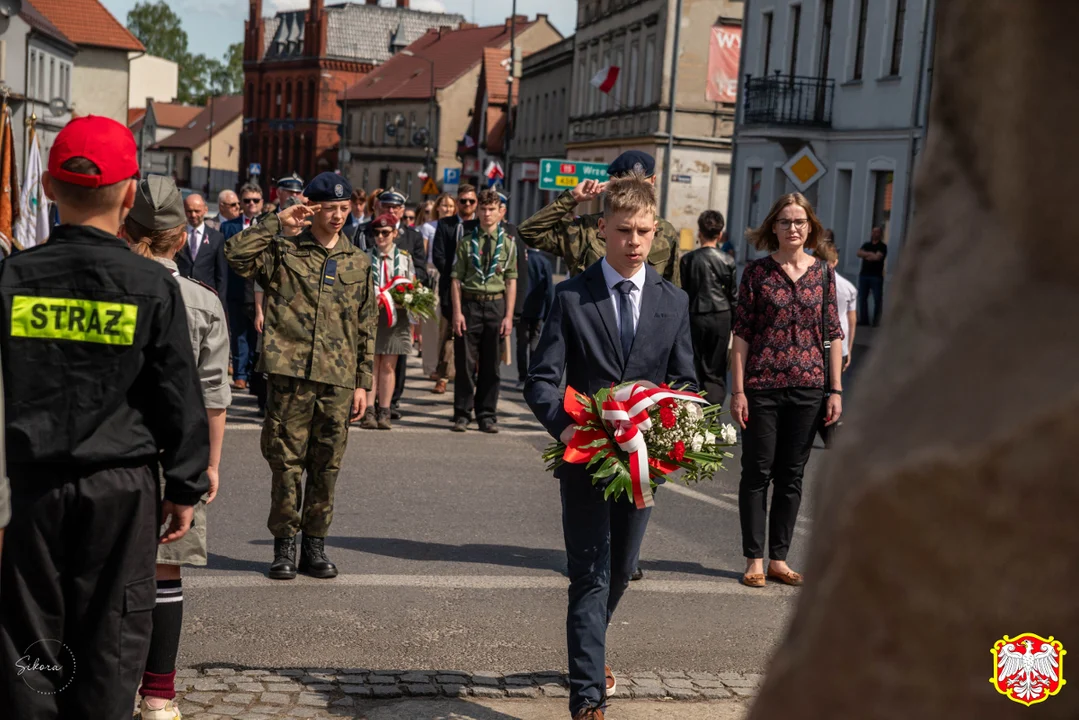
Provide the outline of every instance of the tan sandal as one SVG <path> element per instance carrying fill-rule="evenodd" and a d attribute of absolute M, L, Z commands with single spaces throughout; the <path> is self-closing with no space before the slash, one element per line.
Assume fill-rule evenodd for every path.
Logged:
<path fill-rule="evenodd" d="M 764 574 L 758 573 L 747 573 L 742 576 L 741 582 L 744 586 L 755 588 L 763 588 L 766 584 L 766 579 Z"/>
<path fill-rule="evenodd" d="M 779 572 L 769 568 L 767 572 L 767 577 L 791 586 L 803 586 L 803 576 L 795 571 Z"/>

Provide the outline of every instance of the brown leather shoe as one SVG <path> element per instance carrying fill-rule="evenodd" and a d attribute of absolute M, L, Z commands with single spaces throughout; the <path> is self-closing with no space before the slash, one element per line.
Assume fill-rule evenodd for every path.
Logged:
<path fill-rule="evenodd" d="M 606 696 L 610 697 L 615 694 L 617 687 L 617 682 L 612 670 L 609 665 L 605 665 Z"/>
<path fill-rule="evenodd" d="M 751 574 L 747 573 L 742 576 L 741 582 L 744 586 L 755 588 L 763 588 L 766 584 L 766 579 L 764 574 L 756 573 Z"/>
<path fill-rule="evenodd" d="M 767 572 L 767 577 L 785 584 L 793 586 L 799 586 L 803 585 L 803 576 L 795 571 L 779 572 L 769 568 Z"/>
<path fill-rule="evenodd" d="M 447 387 L 447 379 L 439 379 L 436 383 L 431 392 L 435 394 L 445 394 Z"/>
<path fill-rule="evenodd" d="M 602 710 L 597 708 L 583 708 L 573 715 L 573 720 L 604 720 L 604 714 Z"/>
<path fill-rule="evenodd" d="M 245 390 L 248 386 L 246 380 L 240 379 L 235 381 L 232 385 L 233 388 L 239 390 Z"/>

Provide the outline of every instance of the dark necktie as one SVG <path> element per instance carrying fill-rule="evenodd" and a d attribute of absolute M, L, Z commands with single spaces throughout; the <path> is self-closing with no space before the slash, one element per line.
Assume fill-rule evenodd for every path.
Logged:
<path fill-rule="evenodd" d="M 618 291 L 620 335 L 621 345 L 623 353 L 623 360 L 628 361 L 635 333 L 630 295 L 633 288 L 633 283 L 627 279 L 616 284 L 615 287 Z"/>

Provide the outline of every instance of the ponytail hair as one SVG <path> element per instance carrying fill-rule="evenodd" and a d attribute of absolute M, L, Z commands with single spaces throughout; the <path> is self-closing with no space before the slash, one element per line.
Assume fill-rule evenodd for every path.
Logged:
<path fill-rule="evenodd" d="M 130 241 L 129 245 L 132 251 L 141 256 L 149 259 L 166 256 L 175 250 L 186 231 L 185 225 L 162 230 L 150 230 L 128 216 L 124 222 L 124 230 Z"/>

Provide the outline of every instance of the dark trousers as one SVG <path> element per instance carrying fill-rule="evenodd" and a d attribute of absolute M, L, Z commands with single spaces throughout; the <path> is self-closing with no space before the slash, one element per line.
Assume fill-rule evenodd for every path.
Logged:
<path fill-rule="evenodd" d="M 43 466 L 10 468 L 12 517 L 4 538 L 0 574 L 0 715 L 11 720 L 92 717 L 108 720 L 129 720 L 148 652 L 156 594 L 155 567 L 160 502 L 156 465 L 88 471 Z"/>
<path fill-rule="evenodd" d="M 605 703 L 605 639 L 607 627 L 637 565 L 640 549 L 652 508 L 638 510 L 629 499 L 605 500 L 602 486 L 593 486 L 586 473 L 569 471 L 560 481 L 563 529 L 570 585 L 568 592 L 567 638 L 571 715 L 587 706 L 600 707 Z"/>
<path fill-rule="evenodd" d="M 398 357 L 395 368 L 395 386 L 391 403 L 393 407 L 397 407 L 403 394 L 405 387 L 405 383 L 407 368 L 407 355 L 398 355 Z"/>
<path fill-rule="evenodd" d="M 858 312 L 860 325 L 869 323 L 869 295 L 872 294 L 874 307 L 872 325 L 876 326 L 880 324 L 883 302 L 883 287 L 884 281 L 883 277 L 869 276 L 860 275 L 858 286 L 858 301 L 859 305 Z"/>
<path fill-rule="evenodd" d="M 494 420 L 497 415 L 497 403 L 499 395 L 501 348 L 500 328 L 505 312 L 505 298 L 496 300 L 476 300 L 462 299 L 462 312 L 466 321 L 466 331 L 464 335 L 456 338 L 454 347 L 456 374 L 454 389 L 454 418 L 462 417 L 470 418 L 474 409 L 478 420 Z"/>
<path fill-rule="evenodd" d="M 823 399 L 823 389 L 787 388 L 775 390 L 746 390 L 750 418 L 743 434 L 742 473 L 739 488 L 739 505 L 744 558 L 762 558 L 767 516 L 769 558 L 782 561 L 786 559 L 791 542 L 800 505 L 804 470 L 809 457 Z M 769 480 L 774 484 L 771 512 L 767 509 Z"/>
<path fill-rule="evenodd" d="M 527 378 L 530 355 L 536 351 L 541 333 L 541 321 L 537 318 L 522 318 L 516 326 L 516 359 L 518 367 L 518 379 L 523 383 Z"/>
<path fill-rule="evenodd" d="M 228 320 L 230 332 L 230 347 L 233 372 L 233 380 L 248 380 L 253 370 L 257 341 L 257 335 L 253 321 L 249 316 L 246 303 L 230 303 L 228 309 Z"/>
<path fill-rule="evenodd" d="M 706 399 L 712 404 L 722 404 L 726 396 L 726 380 L 731 327 L 731 312 L 724 312 L 690 315 L 690 326 L 694 355 L 694 363 L 699 385 L 705 392 Z"/>

